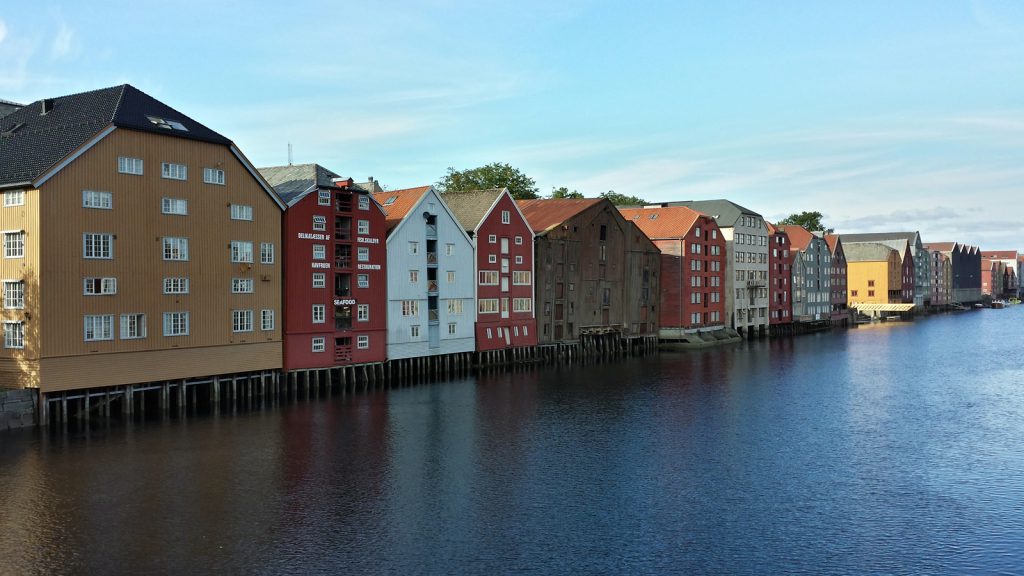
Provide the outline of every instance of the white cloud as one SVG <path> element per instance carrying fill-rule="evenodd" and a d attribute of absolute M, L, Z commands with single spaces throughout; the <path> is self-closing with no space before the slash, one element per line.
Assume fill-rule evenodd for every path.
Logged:
<path fill-rule="evenodd" d="M 3 19 L 0 19 L 0 43 L 3 43 L 7 35 L 8 29 L 6 23 Z"/>
<path fill-rule="evenodd" d="M 77 52 L 75 40 L 75 31 L 61 19 L 59 19 L 58 29 L 51 42 L 50 51 L 51 58 L 56 59 L 62 59 L 73 55 Z"/>

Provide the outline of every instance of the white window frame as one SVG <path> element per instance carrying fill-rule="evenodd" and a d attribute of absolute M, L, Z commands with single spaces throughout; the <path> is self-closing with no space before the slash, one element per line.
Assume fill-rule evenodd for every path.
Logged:
<path fill-rule="evenodd" d="M 312 227 L 313 231 L 326 231 L 326 217 L 322 215 L 314 215 L 312 218 Z"/>
<path fill-rule="evenodd" d="M 113 259 L 113 234 L 103 233 L 83 233 L 83 259 Z M 99 250 L 96 248 L 103 248 L 105 247 L 96 243 L 102 240 L 105 245 L 106 250 Z M 92 250 L 92 255 L 90 255 L 90 247 Z"/>
<path fill-rule="evenodd" d="M 529 271 L 512 271 L 512 284 L 520 286 L 528 286 L 532 284 L 532 273 Z"/>
<path fill-rule="evenodd" d="M 457 335 L 457 323 L 453 322 L 449 322 L 448 325 L 448 335 Z"/>
<path fill-rule="evenodd" d="M 188 201 L 184 199 L 168 197 L 163 197 L 161 203 L 161 213 L 167 215 L 188 215 Z"/>
<path fill-rule="evenodd" d="M 323 304 L 312 304 L 312 324 L 326 324 L 326 306 Z"/>
<path fill-rule="evenodd" d="M 311 352 L 316 353 L 322 353 L 326 351 L 326 338 L 321 336 L 322 337 L 313 337 L 311 340 Z"/>
<path fill-rule="evenodd" d="M 274 264 L 275 260 L 275 244 L 268 242 L 264 242 L 260 244 L 260 258 L 261 264 Z"/>
<path fill-rule="evenodd" d="M 82 190 L 82 208 L 112 210 L 112 192 L 106 191 Z"/>
<path fill-rule="evenodd" d="M 501 215 L 501 223 L 504 224 L 510 224 L 510 211 L 508 210 L 502 210 Z"/>
<path fill-rule="evenodd" d="M 165 277 L 163 280 L 163 294 L 189 294 L 189 277 Z"/>
<path fill-rule="evenodd" d="M 22 280 L 5 280 L 3 283 L 3 307 L 6 309 L 24 309 L 25 305 L 25 282 Z"/>
<path fill-rule="evenodd" d="M 188 244 L 188 238 L 182 237 L 162 237 L 162 255 L 164 261 L 189 261 Z"/>
<path fill-rule="evenodd" d="M 370 286 L 369 278 L 369 274 L 357 274 L 357 288 L 369 288 Z"/>
<path fill-rule="evenodd" d="M 230 246 L 230 257 L 232 263 L 253 263 L 253 242 L 249 241 L 231 241 Z"/>
<path fill-rule="evenodd" d="M 449 299 L 447 302 L 447 311 L 449 315 L 462 315 L 464 311 L 464 305 L 463 300 L 459 299 Z"/>
<path fill-rule="evenodd" d="M 368 235 L 370 232 L 370 224 L 369 220 L 359 219 L 361 220 L 357 220 L 357 234 L 362 235 Z"/>
<path fill-rule="evenodd" d="M 318 190 L 318 205 L 329 206 L 332 204 L 332 196 L 330 191 L 324 190 Z"/>
<path fill-rule="evenodd" d="M 261 331 L 270 331 L 274 330 L 275 324 L 275 311 L 272 309 L 261 309 Z"/>
<path fill-rule="evenodd" d="M 118 159 L 118 172 L 123 174 L 138 175 L 143 175 L 144 171 L 144 163 L 142 159 L 133 157 L 119 156 Z"/>
<path fill-rule="evenodd" d="M 167 337 L 182 336 L 188 336 L 190 332 L 190 313 L 182 310 L 177 312 L 164 312 L 162 325 L 163 327 L 163 336 Z"/>
<path fill-rule="evenodd" d="M 497 286 L 499 283 L 499 272 L 496 270 L 480 270 L 478 274 L 478 284 L 481 286 Z"/>
<path fill-rule="evenodd" d="M 369 349 L 369 335 L 357 335 L 357 349 Z"/>
<path fill-rule="evenodd" d="M 207 184 L 221 185 L 221 186 L 225 185 L 225 174 L 224 170 L 215 168 L 204 167 L 203 182 Z"/>
<path fill-rule="evenodd" d="M 370 259 L 369 247 L 357 247 L 357 262 L 368 262 Z"/>
<path fill-rule="evenodd" d="M 370 206 L 370 200 L 368 196 L 362 194 L 358 196 L 357 206 L 359 210 L 369 210 Z"/>
<path fill-rule="evenodd" d="M 25 190 L 8 190 L 3 193 L 3 206 L 8 207 L 23 206 L 25 202 Z"/>
<path fill-rule="evenodd" d="M 357 321 L 362 322 L 368 322 L 369 320 L 370 308 L 369 304 L 357 304 Z"/>
<path fill-rule="evenodd" d="M 451 243 L 447 243 L 446 246 L 446 256 L 453 256 L 455 251 L 455 244 Z"/>
<path fill-rule="evenodd" d="M 117 293 L 117 282 L 115 277 L 85 277 L 83 280 L 83 295 L 89 296 L 98 295 L 113 295 Z M 98 285 L 98 292 L 96 289 Z"/>
<path fill-rule="evenodd" d="M 513 298 L 513 312 L 522 313 L 527 313 L 532 312 L 532 298 Z"/>
<path fill-rule="evenodd" d="M 496 314 L 499 310 L 497 298 L 490 298 L 486 299 L 478 299 L 478 314 Z"/>
<path fill-rule="evenodd" d="M 4 331 L 4 348 L 11 349 L 24 349 L 24 331 L 23 322 L 17 321 L 3 321 Z"/>
<path fill-rule="evenodd" d="M 249 205 L 235 204 L 230 204 L 230 217 L 232 220 L 245 221 L 253 221 L 253 207 Z"/>
<path fill-rule="evenodd" d="M 254 278 L 232 278 L 232 287 L 231 292 L 234 294 L 249 294 L 254 293 Z"/>
<path fill-rule="evenodd" d="M 408 253 L 411 255 L 415 255 L 419 254 L 419 242 L 415 241 L 408 241 Z"/>
<path fill-rule="evenodd" d="M 163 162 L 161 165 L 161 178 L 182 181 L 187 180 L 187 165 L 168 162 Z"/>
<path fill-rule="evenodd" d="M 401 303 L 401 315 L 404 317 L 419 317 L 419 301 L 415 300 L 402 300 Z"/>
<path fill-rule="evenodd" d="M 420 336 L 420 326 L 418 325 L 411 325 L 410 328 L 410 337 L 413 338 L 419 338 Z"/>
<path fill-rule="evenodd" d="M 98 314 L 96 315 L 85 315 L 83 327 L 83 340 L 87 342 L 96 341 L 109 341 L 114 339 L 114 314 Z"/>
<path fill-rule="evenodd" d="M 147 337 L 147 329 L 146 314 L 142 313 L 124 313 L 120 315 L 119 324 L 119 336 L 121 340 L 138 339 L 143 339 Z"/>
<path fill-rule="evenodd" d="M 254 326 L 253 322 L 254 318 L 253 310 L 241 309 L 243 310 L 232 310 L 232 333 L 238 333 L 251 332 L 254 330 Z"/>
<path fill-rule="evenodd" d="M 318 289 L 326 288 L 326 273 L 320 272 L 313 272 L 312 275 L 312 288 Z"/>
<path fill-rule="evenodd" d="M 488 237 L 488 243 L 491 244 L 496 244 L 497 242 L 497 236 L 494 234 L 490 234 Z"/>
<path fill-rule="evenodd" d="M 315 260 L 326 260 L 326 245 L 318 244 L 312 244 L 312 258 Z"/>

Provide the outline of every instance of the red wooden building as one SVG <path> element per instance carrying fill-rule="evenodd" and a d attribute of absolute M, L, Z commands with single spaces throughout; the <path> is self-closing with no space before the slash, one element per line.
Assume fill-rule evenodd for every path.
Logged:
<path fill-rule="evenodd" d="M 785 327 L 792 324 L 792 265 L 791 244 L 789 236 L 786 231 L 766 222 L 768 229 L 769 255 L 769 315 L 770 329 L 774 332 L 785 331 Z"/>
<path fill-rule="evenodd" d="M 666 207 L 657 206 L 642 208 L 619 208 L 623 217 L 637 226 L 660 249 L 661 257 L 659 336 L 662 341 L 689 341 L 694 333 L 724 328 L 725 322 L 724 280 L 727 269 L 726 242 L 714 218 L 689 208 L 680 206 Z"/>
<path fill-rule="evenodd" d="M 446 193 L 441 196 L 473 242 L 475 258 L 477 311 L 475 327 L 476 351 L 484 351 L 536 346 L 538 341 L 534 305 L 534 270 L 533 231 L 507 189 L 484 190 Z"/>
<path fill-rule="evenodd" d="M 833 325 L 847 325 L 850 320 L 850 314 L 848 306 L 847 283 L 847 263 L 842 242 L 837 234 L 826 234 L 824 238 L 829 247 L 831 255 L 832 272 L 831 287 L 832 292 L 831 297 L 832 311 L 831 318 Z"/>
<path fill-rule="evenodd" d="M 387 348 L 386 299 L 386 237 L 385 214 L 366 189 L 317 164 L 304 164 L 259 169 L 287 205 L 282 228 L 284 276 L 284 370 L 323 368 L 385 361 Z"/>

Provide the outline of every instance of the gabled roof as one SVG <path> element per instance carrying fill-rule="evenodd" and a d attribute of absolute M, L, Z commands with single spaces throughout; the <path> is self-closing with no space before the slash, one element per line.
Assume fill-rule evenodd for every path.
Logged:
<path fill-rule="evenodd" d="M 888 261 L 891 254 L 897 251 L 887 245 L 879 243 L 849 243 L 843 242 L 844 252 L 847 262 Z"/>
<path fill-rule="evenodd" d="M 907 242 L 913 250 L 917 241 L 920 237 L 918 232 L 894 232 L 872 233 L 850 234 L 841 234 L 844 244 L 856 242 L 877 242 L 884 243 L 895 248 L 897 242 Z M 902 250 L 902 247 L 897 249 Z"/>
<path fill-rule="evenodd" d="M 824 238 L 830 250 L 832 256 L 835 256 L 837 248 L 838 247 L 843 245 L 838 235 L 834 234 L 826 234 Z M 844 250 L 844 257 L 845 255 L 845 248 Z"/>
<path fill-rule="evenodd" d="M 338 174 L 318 164 L 312 163 L 306 164 L 260 168 L 259 172 L 274 188 L 283 201 L 290 206 L 318 187 L 329 187 L 337 185 L 332 181 L 336 178 L 342 178 Z"/>
<path fill-rule="evenodd" d="M 632 222 L 650 239 L 658 239 L 681 238 L 688 234 L 700 217 L 705 215 L 690 208 L 679 206 L 671 207 L 619 208 L 620 213 L 628 221 Z"/>
<path fill-rule="evenodd" d="M 536 234 L 542 235 L 580 213 L 606 200 L 601 198 L 593 198 L 589 199 L 544 199 L 518 200 L 517 204 L 530 226 Z"/>
<path fill-rule="evenodd" d="M 950 252 L 956 247 L 957 243 L 955 242 L 938 242 L 936 243 L 932 243 L 924 244 L 923 246 L 926 250 L 933 251 L 946 252 Z"/>
<path fill-rule="evenodd" d="M 755 216 L 761 218 L 760 214 L 752 210 L 746 208 L 726 199 L 716 199 L 714 200 L 682 201 L 662 203 L 661 206 L 669 207 L 676 206 L 685 206 L 710 216 L 714 219 L 720 228 L 725 228 L 734 227 L 741 215 Z"/>
<path fill-rule="evenodd" d="M 805 251 L 815 236 L 815 235 L 799 225 L 780 225 L 779 228 L 785 232 L 789 237 L 792 248 L 798 251 Z"/>
<path fill-rule="evenodd" d="M 386 227 L 388 234 L 404 219 L 409 212 L 432 187 L 428 186 L 381 192 L 371 195 L 382 207 L 386 215 Z"/>
<path fill-rule="evenodd" d="M 30 183 L 109 126 L 117 127 L 197 140 L 230 146 L 231 140 L 128 84 L 33 102 L 0 119 L 0 185 Z M 44 115 L 44 101 L 47 110 Z"/>
<path fill-rule="evenodd" d="M 504 188 L 454 192 L 448 192 L 440 195 L 460 224 L 468 232 L 474 232 L 479 226 L 481 222 L 505 191 Z"/>

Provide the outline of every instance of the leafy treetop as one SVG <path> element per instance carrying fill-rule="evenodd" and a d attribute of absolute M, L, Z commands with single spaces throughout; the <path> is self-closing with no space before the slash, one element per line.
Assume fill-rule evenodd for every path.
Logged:
<path fill-rule="evenodd" d="M 567 187 L 560 187 L 558 188 L 553 188 L 550 198 L 555 199 L 580 199 L 584 198 L 583 194 L 575 190 L 570 191 Z"/>
<path fill-rule="evenodd" d="M 784 219 L 779 221 L 778 224 L 783 225 L 798 225 L 811 232 L 820 231 L 830 234 L 834 231 L 832 228 L 826 228 L 823 222 L 823 214 L 817 211 L 809 212 L 804 210 L 803 212 L 791 214 Z"/>
<path fill-rule="evenodd" d="M 540 197 L 534 180 L 519 170 L 507 164 L 496 162 L 478 168 L 459 170 L 449 167 L 447 173 L 436 183 L 436 187 L 442 192 L 454 192 L 498 188 L 507 188 L 514 199 L 535 199 Z"/>
<path fill-rule="evenodd" d="M 618 193 L 613 190 L 598 195 L 602 198 L 609 199 L 615 206 L 644 205 L 648 203 L 645 200 L 639 197 L 626 195 Z"/>

